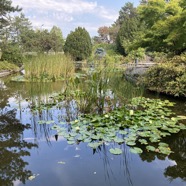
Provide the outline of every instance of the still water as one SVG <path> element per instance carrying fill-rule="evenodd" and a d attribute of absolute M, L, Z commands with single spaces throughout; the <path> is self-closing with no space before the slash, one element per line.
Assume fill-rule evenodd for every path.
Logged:
<path fill-rule="evenodd" d="M 86 143 L 81 143 L 73 145 L 68 145 L 65 138 L 55 136 L 55 131 L 51 130 L 51 125 L 39 125 L 38 120 L 53 120 L 56 122 L 62 117 L 67 116 L 71 119 L 75 119 L 78 115 L 72 106 L 58 109 L 51 109 L 36 113 L 31 112 L 30 107 L 33 101 L 46 100 L 51 94 L 60 92 L 62 88 L 62 83 L 48 83 L 42 84 L 36 83 L 32 84 L 28 83 L 14 83 L 9 81 L 9 77 L 0 80 L 0 174 L 0 186 L 20 186 L 24 185 L 31 186 L 88 186 L 186 186 L 186 132 L 184 131 L 167 138 L 165 140 L 174 152 L 168 156 L 151 152 L 139 154 L 133 154 L 129 152 L 129 147 L 124 144 L 120 145 L 116 144 L 106 144 L 95 150 L 88 147 Z M 185 115 L 186 111 L 186 100 L 182 99 L 179 100 L 165 97 L 161 99 L 168 99 L 177 103 L 173 111 L 180 115 Z M 121 155 L 111 155 L 108 150 L 111 147 L 117 147 L 122 148 L 124 153 Z M 158 95 L 145 93 L 145 96 L 154 97 L 159 97 Z M 137 93 L 132 92 L 134 96 L 143 94 L 141 91 Z"/>

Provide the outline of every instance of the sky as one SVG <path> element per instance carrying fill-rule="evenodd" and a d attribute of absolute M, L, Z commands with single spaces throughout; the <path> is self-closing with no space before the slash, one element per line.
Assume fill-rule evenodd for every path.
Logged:
<path fill-rule="evenodd" d="M 104 26 L 111 26 L 117 18 L 119 14 L 119 10 L 128 2 L 132 2 L 136 7 L 139 3 L 139 0 L 96 0 L 98 1 L 92 0 L 12 0 L 12 5 L 19 5 L 23 9 L 22 11 L 25 15 L 31 21 L 34 28 L 37 29 L 51 29 L 54 25 L 61 28 L 64 37 L 66 37 L 70 32 L 75 30 L 78 26 L 83 27 L 88 31 L 91 37 L 98 35 L 97 31 L 99 27 Z"/>

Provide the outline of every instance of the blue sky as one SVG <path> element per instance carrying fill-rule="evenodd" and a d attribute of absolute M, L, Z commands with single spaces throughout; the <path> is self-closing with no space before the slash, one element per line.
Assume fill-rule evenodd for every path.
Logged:
<path fill-rule="evenodd" d="M 13 5 L 18 5 L 23 8 L 23 12 L 28 19 L 32 22 L 33 27 L 38 29 L 45 28 L 50 30 L 53 25 L 60 27 L 63 33 L 64 37 L 65 37 L 72 31 L 79 26 L 84 27 L 90 33 L 91 37 L 97 35 L 97 31 L 99 27 L 104 26 L 110 26 L 117 19 L 119 10 L 124 6 L 126 2 L 132 2 L 136 7 L 139 3 L 139 0 L 96 0 L 98 1 L 92 0 L 12 0 Z"/>

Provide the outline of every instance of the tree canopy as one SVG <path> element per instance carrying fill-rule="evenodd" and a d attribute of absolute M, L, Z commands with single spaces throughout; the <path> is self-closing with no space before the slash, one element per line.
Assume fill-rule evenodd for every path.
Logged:
<path fill-rule="evenodd" d="M 89 33 L 85 30 L 87 29 L 79 27 L 74 30 L 76 31 L 71 32 L 67 37 L 64 48 L 64 52 L 70 54 L 74 59 L 78 61 L 79 60 L 83 60 L 90 56 L 92 51 L 92 46 L 91 39 Z"/>
<path fill-rule="evenodd" d="M 4 28 L 2 27 L 8 24 L 8 22 L 7 15 L 12 12 L 21 11 L 22 9 L 18 6 L 14 7 L 13 5 L 12 7 L 12 1 L 10 0 L 1 0 L 0 3 L 0 29 Z"/>

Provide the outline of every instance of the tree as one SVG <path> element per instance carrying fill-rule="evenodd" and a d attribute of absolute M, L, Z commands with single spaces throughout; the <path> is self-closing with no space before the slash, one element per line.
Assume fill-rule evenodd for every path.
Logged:
<path fill-rule="evenodd" d="M 10 33 L 11 39 L 14 43 L 18 43 L 19 45 L 23 44 L 21 42 L 21 39 L 22 35 L 23 35 L 28 32 L 28 30 L 32 29 L 32 25 L 28 18 L 27 19 L 23 13 L 22 13 L 18 16 L 14 16 L 16 17 L 12 18 L 10 29 Z"/>
<path fill-rule="evenodd" d="M 126 3 L 124 7 L 123 6 L 119 12 L 119 16 L 115 23 L 117 25 L 121 26 L 126 19 L 128 19 L 133 18 L 137 16 L 137 12 L 135 7 L 134 7 L 132 3 L 128 2 L 129 3 Z"/>
<path fill-rule="evenodd" d="M 137 32 L 141 30 L 142 29 L 142 25 L 140 22 L 139 16 L 138 16 L 136 7 L 134 8 L 132 3 L 126 3 L 126 4 L 122 9 L 120 12 L 120 15 L 116 22 L 116 26 L 118 23 L 120 26 L 116 39 L 116 45 L 117 49 L 121 54 L 126 55 L 127 55 L 129 49 L 128 49 L 131 44 L 135 38 L 137 34 Z"/>
<path fill-rule="evenodd" d="M 55 26 L 53 26 L 50 32 L 50 33 L 52 40 L 52 48 L 55 52 L 59 52 L 63 50 L 64 41 L 61 29 L 59 27 Z"/>
<path fill-rule="evenodd" d="M 142 21 L 144 21 L 147 28 L 145 33 L 144 38 L 141 39 L 141 43 L 147 47 L 148 47 L 148 50 L 162 52 L 172 52 L 176 54 L 179 54 L 186 50 L 186 37 L 184 33 L 186 32 L 186 24 L 185 26 L 186 14 L 185 5 L 183 0 L 173 0 L 169 1 L 161 0 L 147 0 L 149 1 L 145 4 L 141 4 L 138 8 L 138 12 Z"/>
<path fill-rule="evenodd" d="M 7 16 L 8 14 L 12 12 L 20 11 L 23 10 L 19 7 L 18 6 L 14 7 L 12 5 L 12 1 L 10 0 L 0 0 L 0 29 L 2 29 L 5 25 L 6 27 L 8 23 Z"/>
<path fill-rule="evenodd" d="M 70 33 L 67 37 L 64 48 L 64 52 L 70 54 L 74 59 L 75 60 L 83 60 L 90 56 L 92 51 L 92 46 L 91 39 L 89 34 L 84 28 L 79 27 L 75 29 L 75 31 Z"/>

